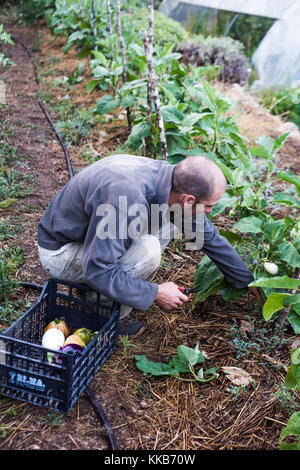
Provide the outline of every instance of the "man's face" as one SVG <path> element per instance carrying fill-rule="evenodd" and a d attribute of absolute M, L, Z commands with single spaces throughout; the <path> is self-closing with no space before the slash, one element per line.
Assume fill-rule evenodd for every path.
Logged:
<path fill-rule="evenodd" d="M 209 199 L 202 201 L 201 200 L 200 206 L 201 204 L 203 205 L 202 212 L 204 211 L 204 213 L 211 213 L 211 212 L 213 208 L 219 201 L 224 194 L 225 191 L 222 190 L 217 193 Z"/>
<path fill-rule="evenodd" d="M 181 207 L 183 212 L 187 210 L 191 210 L 192 217 L 196 217 L 200 215 L 204 212 L 205 213 L 210 213 L 215 205 L 216 205 L 224 194 L 225 189 L 221 189 L 210 198 L 206 200 L 196 203 L 194 195 L 174 195 L 174 193 L 170 196 L 169 205 L 170 206 L 173 204 L 179 204 Z"/>

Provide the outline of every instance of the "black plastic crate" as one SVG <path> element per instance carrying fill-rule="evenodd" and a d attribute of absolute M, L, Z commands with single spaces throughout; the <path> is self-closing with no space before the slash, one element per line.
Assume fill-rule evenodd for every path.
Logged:
<path fill-rule="evenodd" d="M 120 305 L 114 302 L 111 306 L 100 302 L 100 294 L 93 291 L 85 286 L 67 283 L 59 280 L 50 279 L 44 286 L 38 301 L 4 332 L 0 336 L 0 391 L 6 396 L 66 413 L 70 410 L 104 363 L 115 349 L 118 331 Z M 83 327 L 99 332 L 85 348 L 82 353 L 58 352 L 63 361 L 59 364 L 48 362 L 47 355 L 51 350 L 44 348 L 41 344 L 44 329 L 48 323 L 58 317 L 64 317 L 71 330 Z M 97 297 L 94 302 L 89 300 L 89 292 L 93 292 Z M 80 288 L 80 296 L 76 289 Z"/>

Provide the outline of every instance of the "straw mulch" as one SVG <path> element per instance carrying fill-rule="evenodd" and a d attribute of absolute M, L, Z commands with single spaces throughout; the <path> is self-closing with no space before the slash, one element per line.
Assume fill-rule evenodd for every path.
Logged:
<path fill-rule="evenodd" d="M 254 301 L 245 296 L 235 302 L 225 302 L 219 294 L 209 298 L 193 308 L 193 299 L 178 310 L 168 313 L 155 306 L 147 313 L 135 312 L 135 317 L 145 320 L 146 328 L 142 334 L 130 340 L 131 345 L 126 350 L 120 340 L 116 351 L 93 381 L 92 389 L 108 413 L 121 449 L 197 450 L 248 449 L 277 449 L 278 438 L 289 416 L 288 399 L 282 399 L 280 394 L 289 362 L 289 353 L 294 337 L 290 330 L 280 331 L 275 323 L 267 324 L 262 318 L 262 313 L 250 304 Z M 194 348 L 197 342 L 205 357 L 204 370 L 219 366 L 219 376 L 210 382 L 204 383 L 183 381 L 169 377 L 146 377 L 136 366 L 135 355 L 144 354 L 149 360 L 167 362 L 175 355 L 177 346 L 182 344 Z M 157 278 L 158 282 L 171 280 L 181 285 L 191 284 L 197 257 L 174 259 L 174 250 L 167 252 L 169 260 L 162 265 Z M 235 385 L 222 370 L 223 365 L 238 367 L 250 374 L 252 380 L 247 386 Z M 189 374 L 182 375 L 185 379 Z"/>

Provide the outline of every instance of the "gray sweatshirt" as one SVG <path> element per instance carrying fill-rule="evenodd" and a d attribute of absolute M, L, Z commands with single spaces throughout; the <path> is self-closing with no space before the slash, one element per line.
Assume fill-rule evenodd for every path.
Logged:
<path fill-rule="evenodd" d="M 45 211 L 38 225 L 38 243 L 40 247 L 50 250 L 57 250 L 67 243 L 72 242 L 82 243 L 84 247 L 83 274 L 87 284 L 107 297 L 145 312 L 154 301 L 158 288 L 158 284 L 133 277 L 122 270 L 117 262 L 125 253 L 131 245 L 132 239 L 125 230 L 133 220 L 134 216 L 118 217 L 123 210 L 119 202 L 126 195 L 127 208 L 134 204 L 142 204 L 151 219 L 151 205 L 167 205 L 171 188 L 174 166 L 166 162 L 132 155 L 114 155 L 100 160 L 84 169 L 72 178 L 52 200 Z M 228 282 L 236 288 L 246 287 L 254 278 L 236 251 L 204 215 L 202 251 L 216 264 Z M 117 222 L 115 238 L 99 236 L 99 225 L 108 214 L 98 209 L 105 204 L 114 208 Z"/>

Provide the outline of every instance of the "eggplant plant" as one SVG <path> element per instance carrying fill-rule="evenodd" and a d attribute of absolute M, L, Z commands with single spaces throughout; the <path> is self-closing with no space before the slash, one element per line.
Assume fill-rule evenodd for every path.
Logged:
<path fill-rule="evenodd" d="M 263 309 L 263 316 L 266 321 L 270 320 L 274 314 L 288 307 L 287 319 L 293 328 L 296 334 L 300 334 L 300 281 L 294 277 L 300 266 L 300 257 L 299 253 L 300 243 L 299 222 L 287 216 L 282 219 L 276 219 L 271 216 L 267 219 L 254 216 L 248 216 L 241 219 L 233 225 L 233 231 L 219 231 L 232 244 L 243 258 L 254 276 L 254 280 L 249 286 L 259 287 L 266 299 Z M 225 300 L 235 300 L 247 291 L 243 289 L 237 290 L 228 286 L 221 273 L 214 264 L 206 255 L 197 266 L 194 277 L 194 285 L 197 290 L 197 294 L 194 301 L 194 305 L 211 295 L 220 292 Z M 277 275 L 271 274 L 266 263 L 273 263 L 278 269 Z"/>
<path fill-rule="evenodd" d="M 225 195 L 214 208 L 211 214 L 211 219 L 219 214 L 224 213 L 225 209 L 230 208 L 229 216 L 236 217 L 234 216 L 244 217 L 250 215 L 256 215 L 263 218 L 268 218 L 268 213 L 276 206 L 290 206 L 291 210 L 296 210 L 300 208 L 300 202 L 288 192 L 280 192 L 274 193 L 274 187 L 273 183 L 275 178 L 284 178 L 286 173 L 279 172 L 277 168 L 278 152 L 288 137 L 289 133 L 285 133 L 274 140 L 268 136 L 261 136 L 256 142 L 258 145 L 254 147 L 249 147 L 244 146 L 241 152 L 242 143 L 230 161 L 226 162 L 219 157 L 213 157 L 214 161 L 220 166 L 228 181 L 228 187 Z M 290 173 L 290 180 L 297 184 L 296 175 Z"/>

